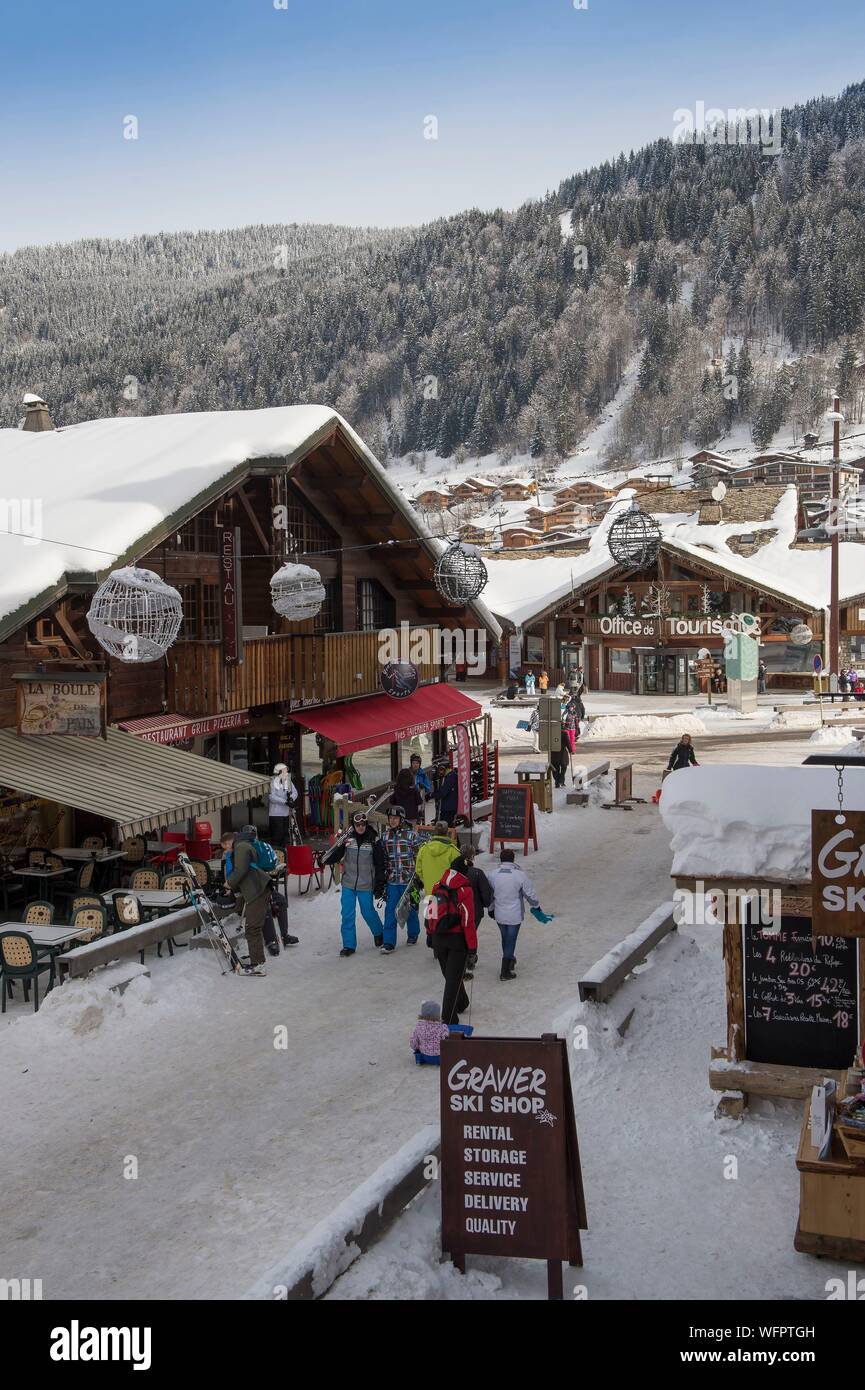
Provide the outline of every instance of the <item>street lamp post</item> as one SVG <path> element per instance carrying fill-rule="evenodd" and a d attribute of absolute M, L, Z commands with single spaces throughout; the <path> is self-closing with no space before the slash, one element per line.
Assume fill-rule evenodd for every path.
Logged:
<path fill-rule="evenodd" d="M 840 409 L 840 398 L 835 394 L 833 402 L 833 409 L 826 414 L 826 419 L 833 423 L 833 450 L 830 499 L 830 619 L 828 653 L 830 673 L 834 672 L 837 678 L 840 674 L 839 560 L 840 503 L 839 498 L 840 446 L 840 426 L 844 419 Z"/>

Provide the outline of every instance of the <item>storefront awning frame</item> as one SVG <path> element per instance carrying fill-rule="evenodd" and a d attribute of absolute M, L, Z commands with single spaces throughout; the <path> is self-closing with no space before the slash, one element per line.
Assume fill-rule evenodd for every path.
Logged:
<path fill-rule="evenodd" d="M 114 822 L 119 838 L 154 832 L 187 819 L 198 818 L 267 794 L 270 779 L 109 728 L 105 740 L 62 735 L 20 736 L 12 729 L 0 729 L 0 786 L 22 794 L 47 800 Z"/>
<path fill-rule="evenodd" d="M 331 705 L 293 711 L 291 717 L 305 727 L 333 740 L 341 756 L 396 742 L 406 741 L 419 735 L 480 718 L 483 712 L 478 703 L 443 682 L 419 687 L 410 697 L 398 701 L 385 694 L 366 697 Z"/>

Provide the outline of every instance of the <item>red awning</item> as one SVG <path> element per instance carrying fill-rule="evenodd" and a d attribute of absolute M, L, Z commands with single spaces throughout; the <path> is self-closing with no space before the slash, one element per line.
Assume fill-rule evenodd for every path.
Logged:
<path fill-rule="evenodd" d="M 243 710 L 193 719 L 172 713 L 118 722 L 118 728 L 152 742 L 163 745 L 175 744 L 199 736 L 243 727 L 250 722 L 249 710 Z"/>
<path fill-rule="evenodd" d="M 340 754 L 347 754 L 393 742 L 408 740 L 417 735 L 480 717 L 483 711 L 477 703 L 443 682 L 421 687 L 410 696 L 399 700 L 382 694 L 311 710 L 293 711 L 291 717 L 308 728 L 334 741 Z"/>

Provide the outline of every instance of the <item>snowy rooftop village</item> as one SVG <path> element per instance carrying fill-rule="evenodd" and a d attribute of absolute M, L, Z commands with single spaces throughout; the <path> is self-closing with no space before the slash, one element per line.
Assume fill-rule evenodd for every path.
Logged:
<path fill-rule="evenodd" d="M 738 69 L 760 87 L 759 61 L 668 0 L 653 17 L 624 0 L 645 57 L 623 59 L 649 106 L 611 117 L 616 26 L 600 2 L 549 15 L 542 64 L 536 18 L 507 0 L 496 36 L 447 0 L 428 55 L 414 16 L 397 34 L 389 0 L 335 8 L 344 31 L 336 54 L 320 14 L 219 11 L 200 52 L 200 0 L 177 18 L 158 0 L 138 36 L 127 15 L 87 53 L 69 14 L 46 42 L 74 117 L 63 132 L 32 119 L 68 199 L 13 199 L 0 243 L 0 1084 L 3 1095 L 0 1296 L 44 1315 L 51 1361 L 116 1360 L 161 1370 L 160 1320 L 195 1302 L 242 1302 L 254 1336 L 291 1302 L 548 1301 L 669 1308 L 671 1359 L 708 1359 L 707 1343 L 730 1338 L 722 1360 L 805 1360 L 818 1306 L 865 1299 L 865 84 L 841 64 L 769 87 L 760 110 L 738 112 Z M 590 81 L 600 130 L 561 142 L 541 110 L 531 114 L 532 151 L 494 152 L 455 87 L 452 108 L 401 77 L 378 110 L 343 105 L 342 86 L 385 33 L 393 54 L 452 88 L 457 46 L 489 43 L 515 91 L 546 92 L 558 112 L 574 70 Z M 226 106 L 207 104 L 220 148 L 191 161 L 186 108 L 139 66 L 176 21 L 179 66 L 200 98 L 218 75 Z M 337 91 L 301 156 L 262 136 L 247 109 L 288 83 L 308 120 L 317 99 L 297 52 Z M 88 128 L 120 44 L 141 82 L 106 151 Z M 733 108 L 692 114 L 680 74 L 702 56 Z M 821 24 L 803 14 L 788 36 L 812 60 Z M 17 77 L 22 122 L 46 76 L 28 68 Z M 363 133 L 351 159 L 331 121 L 339 111 Z M 829 0 L 833 14 L 865 41 L 865 15 Z M 731 12 L 765 34 L 767 21 L 733 0 Z M 93 177 L 69 183 L 86 152 L 95 148 Z M 677 59 L 657 48 L 665 24 L 677 32 Z M 96 172 L 127 200 L 96 196 Z"/>

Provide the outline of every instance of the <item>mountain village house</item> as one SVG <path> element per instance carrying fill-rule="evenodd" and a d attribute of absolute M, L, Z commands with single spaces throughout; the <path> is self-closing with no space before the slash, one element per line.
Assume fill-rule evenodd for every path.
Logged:
<path fill-rule="evenodd" d="M 432 579 L 441 543 L 434 540 L 359 437 L 330 408 L 300 406 L 252 411 L 97 420 L 62 429 L 43 428 L 47 411 L 32 412 L 43 427 L 0 431 L 0 463 L 7 478 L 27 477 L 29 488 L 45 499 L 44 535 L 56 544 L 9 536 L 4 547 L 0 644 L 0 785 L 7 797 L 59 799 L 75 816 L 65 835 L 80 835 L 106 815 L 122 828 L 147 821 L 134 773 L 142 743 L 155 759 L 170 748 L 197 754 L 177 776 L 198 779 L 200 795 L 166 793 L 151 819 L 164 825 L 207 810 L 217 833 L 220 815 L 238 826 L 249 819 L 248 803 L 276 762 L 286 762 L 297 781 L 321 773 L 323 740 L 338 754 L 353 753 L 366 785 L 396 773 L 413 738 L 425 738 L 430 752 L 443 749 L 447 726 L 480 715 L 480 706 L 442 680 L 437 631 L 470 627 L 496 642 L 500 627 L 483 604 L 447 607 Z M 127 564 L 151 569 L 179 590 L 183 601 L 183 627 L 163 660 L 128 664 L 107 656 L 88 629 L 86 615 L 96 588 L 109 572 Z M 110 811 L 103 774 L 94 768 L 93 739 L 54 732 L 44 736 L 16 733 L 16 679 L 26 672 L 74 683 L 91 677 L 103 687 L 109 749 L 104 776 L 127 804 Z M 397 701 L 381 690 L 380 634 L 403 624 L 430 637 L 416 693 Z M 296 624 L 279 617 L 271 605 L 270 579 L 288 557 L 316 568 L 327 594 L 318 616 Z M 223 798 L 218 778 L 230 768 L 234 780 Z"/>

